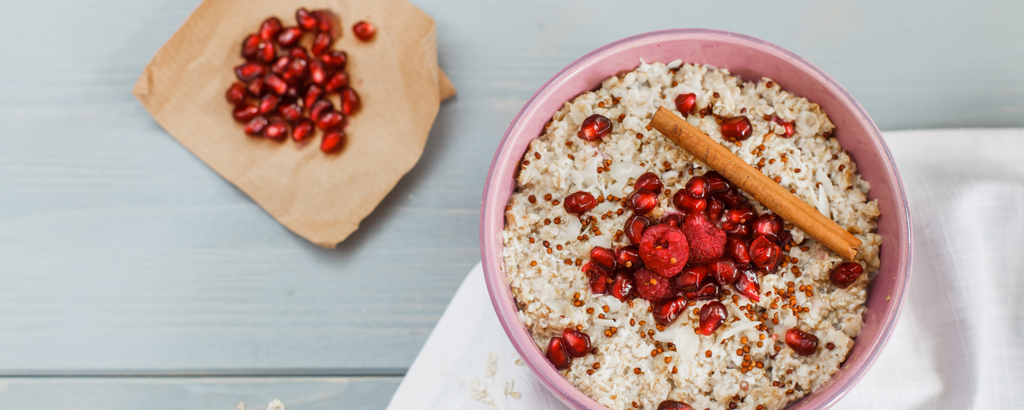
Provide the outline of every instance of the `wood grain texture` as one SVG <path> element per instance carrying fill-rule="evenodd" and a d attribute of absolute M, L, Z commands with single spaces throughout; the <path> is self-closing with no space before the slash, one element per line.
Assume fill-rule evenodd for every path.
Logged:
<path fill-rule="evenodd" d="M 241 369 L 402 369 L 410 364 L 466 273 L 478 260 L 478 219 L 482 185 L 497 143 L 522 104 L 552 75 L 578 57 L 610 41 L 641 32 L 678 27 L 707 27 L 735 31 L 768 40 L 799 54 L 829 73 L 858 99 L 882 129 L 1024 125 L 1024 25 L 1018 24 L 1024 3 L 992 1 L 934 3 L 870 1 L 694 2 L 662 1 L 629 8 L 610 0 L 548 2 L 540 0 L 412 0 L 437 21 L 440 63 L 460 93 L 443 104 L 421 160 L 351 237 L 334 250 L 321 249 L 291 234 L 162 131 L 131 96 L 130 89 L 147 61 L 198 4 L 199 0 L 42 0 L 7 4 L 0 16 L 0 35 L 5 38 L 0 65 L 0 227 L 0 370 L 39 374 L 110 369 L 144 372 Z M 713 18 L 716 6 L 733 9 L 728 18 Z M 44 14 L 48 30 L 36 29 Z"/>
<path fill-rule="evenodd" d="M 245 402 L 247 410 L 264 410 L 272 399 L 279 399 L 289 409 L 314 410 L 359 410 L 384 409 L 401 381 L 396 377 L 377 377 L 347 378 L 325 377 L 261 378 L 231 377 L 227 378 L 151 378 L 135 379 L 113 378 L 66 378 L 62 379 L 32 378 L 14 378 L 0 379 L 0 408 L 9 409 L 152 410 L 175 409 L 208 410 L 236 410 L 239 402 Z"/>

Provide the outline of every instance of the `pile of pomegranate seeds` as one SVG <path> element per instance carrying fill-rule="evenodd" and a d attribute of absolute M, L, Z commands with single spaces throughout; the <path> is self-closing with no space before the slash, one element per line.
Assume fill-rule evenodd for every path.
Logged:
<path fill-rule="evenodd" d="M 323 152 L 335 152 L 343 147 L 347 138 L 344 129 L 348 122 L 348 117 L 356 112 L 360 105 L 359 95 L 351 86 L 349 76 L 346 71 L 347 53 L 329 48 L 341 34 L 339 18 L 329 11 L 300 8 L 296 12 L 297 27 L 285 27 L 277 17 L 271 17 L 262 22 L 257 33 L 247 36 L 242 42 L 241 55 L 246 61 L 234 68 L 238 80 L 227 89 L 226 98 L 234 107 L 232 114 L 235 120 L 244 124 L 244 130 L 247 135 L 282 141 L 290 135 L 298 143 L 312 137 L 317 127 L 323 132 L 320 147 Z M 361 20 L 353 28 L 354 35 L 363 41 L 370 41 L 376 32 L 376 26 Z M 331 100 L 337 95 L 338 107 Z M 303 45 L 304 39 L 309 41 L 309 47 Z"/>

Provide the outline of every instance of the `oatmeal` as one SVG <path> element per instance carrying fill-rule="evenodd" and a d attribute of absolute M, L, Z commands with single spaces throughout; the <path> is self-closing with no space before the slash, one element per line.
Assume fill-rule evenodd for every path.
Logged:
<path fill-rule="evenodd" d="M 867 200 L 869 184 L 856 173 L 856 166 L 831 134 L 834 126 L 818 105 L 788 93 L 768 79 L 744 83 L 726 69 L 677 62 L 641 64 L 636 70 L 604 80 L 600 88 L 565 103 L 527 150 L 505 216 L 503 263 L 522 321 L 555 366 L 580 390 L 609 409 L 653 409 L 679 401 L 697 409 L 778 409 L 814 390 L 834 374 L 847 356 L 861 328 L 870 274 L 878 269 L 881 238 L 877 233 L 878 203 Z M 670 109 L 863 241 L 855 262 L 846 262 L 798 229 L 787 224 L 646 124 L 661 105 Z"/>

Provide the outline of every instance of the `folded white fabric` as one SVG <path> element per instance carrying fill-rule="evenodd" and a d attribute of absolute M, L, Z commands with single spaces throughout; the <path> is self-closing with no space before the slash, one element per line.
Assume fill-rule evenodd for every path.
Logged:
<path fill-rule="evenodd" d="M 900 170 L 910 201 L 915 237 L 914 271 L 908 301 L 891 341 L 869 373 L 834 409 L 1005 409 L 1024 406 L 1024 330 L 1024 160 L 1024 129 L 974 129 L 889 132 L 884 134 Z M 506 337 L 491 306 L 479 264 L 464 281 L 392 399 L 388 409 L 562 409 L 566 408 L 533 377 Z"/>

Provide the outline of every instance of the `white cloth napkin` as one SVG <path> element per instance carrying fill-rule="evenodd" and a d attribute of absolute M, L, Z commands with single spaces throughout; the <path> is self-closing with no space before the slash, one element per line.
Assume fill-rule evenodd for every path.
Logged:
<path fill-rule="evenodd" d="M 894 335 L 869 374 L 833 409 L 1004 409 L 1024 407 L 1024 307 L 1024 160 L 1024 129 L 975 129 L 889 132 L 884 134 L 902 175 L 911 204 L 915 239 L 914 270 L 907 302 Z M 562 409 L 567 408 L 535 379 L 526 366 L 517 364 L 519 358 L 497 320 L 485 288 L 481 268 L 478 264 L 464 281 L 392 399 L 388 409 Z"/>

